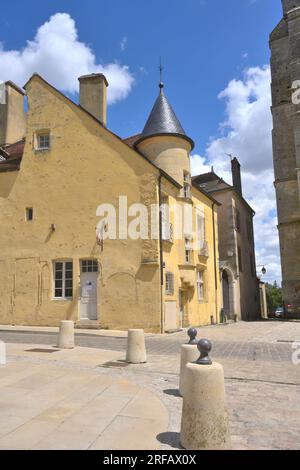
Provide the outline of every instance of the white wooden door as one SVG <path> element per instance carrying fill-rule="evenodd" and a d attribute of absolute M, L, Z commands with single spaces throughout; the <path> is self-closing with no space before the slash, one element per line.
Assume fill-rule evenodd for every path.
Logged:
<path fill-rule="evenodd" d="M 81 286 L 80 309 L 80 318 L 83 320 L 97 320 L 98 316 L 97 307 L 97 293 L 98 267 L 97 262 L 93 261 L 81 261 L 81 275 L 80 282 Z"/>

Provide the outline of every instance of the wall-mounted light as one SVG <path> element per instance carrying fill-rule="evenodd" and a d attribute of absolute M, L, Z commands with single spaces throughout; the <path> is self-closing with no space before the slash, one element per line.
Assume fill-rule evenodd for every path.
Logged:
<path fill-rule="evenodd" d="M 56 230 L 56 225 L 55 224 L 51 224 L 50 228 L 52 232 L 55 232 Z"/>

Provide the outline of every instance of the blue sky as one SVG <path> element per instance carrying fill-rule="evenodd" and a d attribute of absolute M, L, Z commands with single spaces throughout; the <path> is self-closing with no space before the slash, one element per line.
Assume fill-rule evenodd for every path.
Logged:
<path fill-rule="evenodd" d="M 225 151 L 237 153 L 244 168 L 245 195 L 258 212 L 256 228 L 267 242 L 257 242 L 258 264 L 269 264 L 269 280 L 280 279 L 280 275 L 271 154 L 269 99 L 269 71 L 263 67 L 269 63 L 268 36 L 282 16 L 281 0 L 126 0 L 108 0 L 36 1 L 22 1 L 6 2 L 1 5 L 0 30 L 0 80 L 12 79 L 22 86 L 35 70 L 76 101 L 77 76 L 87 72 L 103 70 L 111 81 L 108 126 L 115 132 L 124 137 L 141 132 L 158 92 L 158 63 L 161 55 L 164 66 L 165 91 L 187 133 L 196 143 L 193 162 L 193 173 L 207 170 L 212 163 L 225 178 L 230 179 L 228 159 L 224 158 Z M 257 179 L 259 175 L 265 183 L 258 186 Z M 261 197 L 267 201 L 262 208 L 260 203 Z M 57 16 L 58 12 L 69 15 Z M 241 124 L 240 115 L 245 116 Z M 222 97 L 217 96 L 223 91 Z"/>
<path fill-rule="evenodd" d="M 33 38 L 38 27 L 57 12 L 67 12 L 75 19 L 80 41 L 90 45 L 100 63 L 109 63 L 116 60 L 129 66 L 135 78 L 135 86 L 129 97 L 109 109 L 109 126 L 123 136 L 133 134 L 141 129 L 151 108 L 157 92 L 159 56 L 163 57 L 166 93 L 187 132 L 196 141 L 196 151 L 202 152 L 209 137 L 216 133 L 224 108 L 217 96 L 230 79 L 239 75 L 246 66 L 267 64 L 269 60 L 268 35 L 281 16 L 280 0 L 153 0 L 149 1 L 137 0 L 85 0 L 60 1 L 55 0 L 39 2 L 29 0 L 23 1 L 6 2 L 1 5 L 0 38 L 6 49 L 21 49 L 27 40 Z M 123 38 L 128 38 L 124 52 L 119 46 Z M 243 59 L 245 52 L 249 57 Z"/>

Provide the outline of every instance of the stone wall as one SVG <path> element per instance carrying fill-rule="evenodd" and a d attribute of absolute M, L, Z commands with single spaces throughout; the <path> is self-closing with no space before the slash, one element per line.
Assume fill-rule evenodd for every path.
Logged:
<path fill-rule="evenodd" d="M 293 316 L 300 317 L 300 192 L 297 175 L 300 159 L 300 105 L 293 102 L 293 82 L 300 80 L 300 7 L 300 0 L 285 0 L 282 2 L 285 16 L 271 34 L 270 38 L 272 83 L 273 145 L 273 152 L 278 213 L 279 232 L 283 281 L 283 298 L 287 313 Z"/>

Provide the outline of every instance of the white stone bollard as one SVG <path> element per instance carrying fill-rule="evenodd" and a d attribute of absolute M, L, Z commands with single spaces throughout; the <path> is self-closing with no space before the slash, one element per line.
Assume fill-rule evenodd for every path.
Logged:
<path fill-rule="evenodd" d="M 179 388 L 179 392 L 182 397 L 184 396 L 185 383 L 186 377 L 186 365 L 197 360 L 199 356 L 199 353 L 196 345 L 191 345 L 187 344 L 181 346 L 181 356 L 180 367 Z"/>
<path fill-rule="evenodd" d="M 182 397 L 184 394 L 186 364 L 196 361 L 198 359 L 199 355 L 196 338 L 197 334 L 197 330 L 191 327 L 187 332 L 190 339 L 189 343 L 182 345 L 181 350 L 180 370 L 179 385 L 179 392 Z"/>
<path fill-rule="evenodd" d="M 198 363 L 191 363 L 186 365 L 186 379 L 183 401 L 180 439 L 181 445 L 188 450 L 223 450 L 230 449 L 231 445 L 228 414 L 225 397 L 224 373 L 222 365 L 215 363 L 212 364 L 209 358 L 208 353 L 211 348 L 211 343 L 206 340 L 200 340 L 198 344 L 198 348 L 201 352 L 201 356 Z"/>
<path fill-rule="evenodd" d="M 72 321 L 65 320 L 61 321 L 58 338 L 58 342 L 57 347 L 60 349 L 70 349 L 74 348 L 74 322 Z"/>
<path fill-rule="evenodd" d="M 0 365 L 6 365 L 6 343 L 5 345 L 4 341 L 0 341 Z"/>
<path fill-rule="evenodd" d="M 126 362 L 134 364 L 139 364 L 147 362 L 144 330 L 140 329 L 132 329 L 128 331 L 127 348 L 126 358 Z"/>

